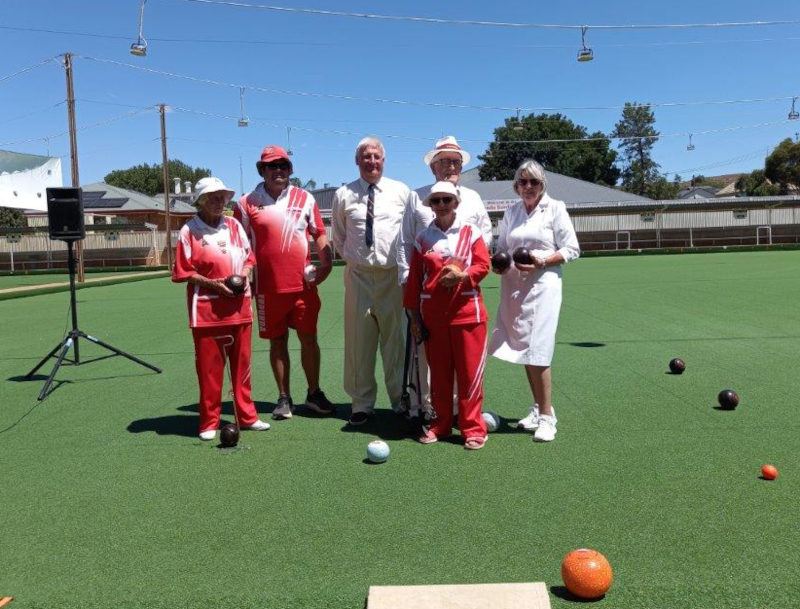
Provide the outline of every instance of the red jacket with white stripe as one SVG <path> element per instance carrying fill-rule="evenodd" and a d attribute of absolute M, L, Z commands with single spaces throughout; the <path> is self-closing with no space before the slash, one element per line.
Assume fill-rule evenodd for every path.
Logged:
<path fill-rule="evenodd" d="M 254 191 L 242 197 L 234 209 L 234 217 L 240 221 L 250 237 L 256 257 L 256 290 L 259 294 L 299 292 L 305 290 L 304 269 L 310 262 L 309 236 L 316 238 L 325 231 L 320 212 L 313 195 L 301 188 L 289 186 L 274 200 L 266 190 L 262 181 Z"/>
<path fill-rule="evenodd" d="M 457 218 L 447 231 L 443 231 L 433 222 L 419 233 L 416 239 L 404 293 L 404 305 L 407 309 L 420 310 L 424 320 L 429 324 L 442 323 L 453 325 L 486 322 L 488 318 L 478 283 L 489 273 L 489 254 L 480 229 L 473 224 L 460 222 Z M 439 277 L 444 267 L 453 263 L 467 272 L 467 278 L 453 289 L 439 285 Z"/>
<path fill-rule="evenodd" d="M 172 275 L 172 282 L 183 282 L 197 274 L 212 280 L 224 279 L 232 274 L 241 274 L 244 267 L 253 265 L 255 261 L 248 239 L 240 223 L 233 218 L 224 216 L 216 227 L 209 226 L 196 215 L 181 228 Z M 190 282 L 187 286 L 187 303 L 189 315 L 189 323 L 191 328 L 245 324 L 252 322 L 250 290 L 237 296 L 228 297 Z"/>

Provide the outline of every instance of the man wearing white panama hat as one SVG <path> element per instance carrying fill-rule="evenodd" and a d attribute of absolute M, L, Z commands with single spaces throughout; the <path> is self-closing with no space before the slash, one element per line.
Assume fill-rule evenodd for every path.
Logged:
<path fill-rule="evenodd" d="M 480 195 L 474 190 L 458 185 L 463 167 L 471 161 L 471 155 L 462 149 L 454 136 L 448 135 L 437 140 L 433 149 L 424 156 L 424 161 L 430 168 L 436 182 L 447 181 L 456 186 L 460 201 L 457 212 L 460 221 L 477 225 L 488 248 L 492 239 L 492 225 Z M 403 217 L 397 250 L 398 279 L 401 285 L 405 285 L 408 277 L 410 261 L 416 238 L 423 229 L 427 228 L 434 219 L 434 213 L 422 203 L 430 193 L 433 184 L 419 188 L 412 192 Z M 419 349 L 420 373 L 418 403 L 412 405 L 412 415 L 417 408 L 430 403 L 430 393 L 427 362 L 424 349 Z"/>

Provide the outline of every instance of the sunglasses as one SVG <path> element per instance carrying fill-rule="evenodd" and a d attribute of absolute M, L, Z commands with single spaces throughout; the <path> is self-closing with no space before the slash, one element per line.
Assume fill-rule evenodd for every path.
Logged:
<path fill-rule="evenodd" d="M 456 200 L 452 197 L 431 197 L 429 200 L 430 205 L 446 204 L 454 202 Z"/>
<path fill-rule="evenodd" d="M 440 158 L 435 160 L 436 162 L 446 166 L 449 165 L 458 167 L 462 165 L 462 158 Z"/>
<path fill-rule="evenodd" d="M 291 164 L 285 161 L 274 162 L 264 163 L 264 167 L 271 170 L 287 170 L 287 171 L 291 168 Z"/>
<path fill-rule="evenodd" d="M 517 182 L 518 185 L 523 187 L 540 185 L 542 183 L 538 180 L 534 179 L 528 179 L 520 178 Z"/>

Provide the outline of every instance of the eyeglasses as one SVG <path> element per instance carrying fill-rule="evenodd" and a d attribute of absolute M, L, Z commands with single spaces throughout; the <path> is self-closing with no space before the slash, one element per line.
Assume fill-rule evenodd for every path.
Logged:
<path fill-rule="evenodd" d="M 284 161 L 278 161 L 274 162 L 264 163 L 264 167 L 271 170 L 286 170 L 288 171 L 291 167 L 291 163 Z"/>
<path fill-rule="evenodd" d="M 462 160 L 459 156 L 459 158 L 440 158 L 436 159 L 436 162 L 445 165 L 450 165 L 458 167 L 462 165 Z"/>
<path fill-rule="evenodd" d="M 431 197 L 429 200 L 430 205 L 446 204 L 454 202 L 456 200 L 452 197 Z"/>
<path fill-rule="evenodd" d="M 536 186 L 541 184 L 542 182 L 538 180 L 534 179 L 527 179 L 521 178 L 517 180 L 517 184 L 522 187 L 532 186 Z"/>

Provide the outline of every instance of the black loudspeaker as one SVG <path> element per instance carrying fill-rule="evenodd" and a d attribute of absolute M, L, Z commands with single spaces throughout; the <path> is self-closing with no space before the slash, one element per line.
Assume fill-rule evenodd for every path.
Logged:
<path fill-rule="evenodd" d="M 53 240 L 75 241 L 85 239 L 85 232 L 82 193 L 82 188 L 46 188 L 48 215 L 49 237 Z"/>

